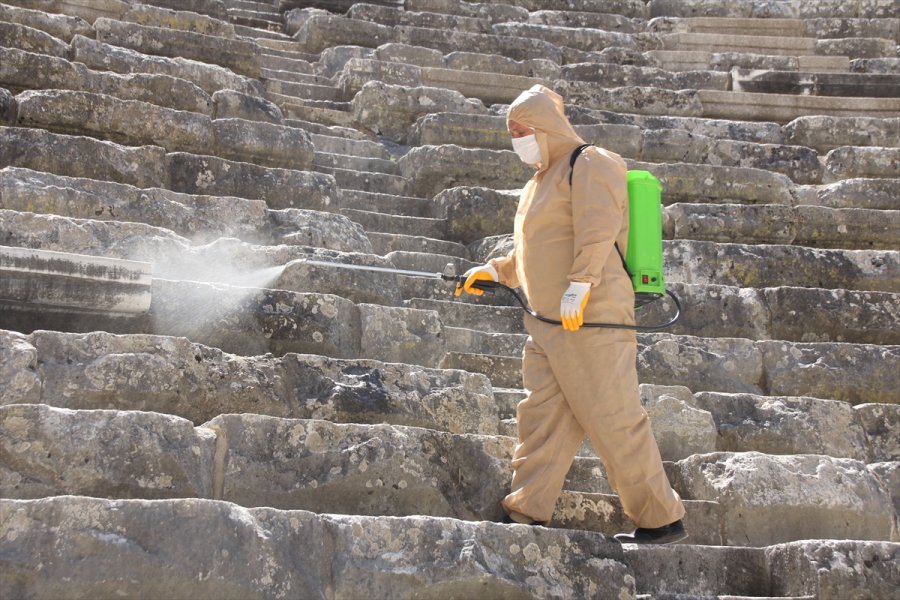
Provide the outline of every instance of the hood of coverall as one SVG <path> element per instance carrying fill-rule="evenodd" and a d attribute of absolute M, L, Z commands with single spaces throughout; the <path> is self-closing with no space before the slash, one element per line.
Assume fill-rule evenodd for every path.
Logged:
<path fill-rule="evenodd" d="M 507 122 L 514 121 L 534 129 L 536 140 L 541 150 L 542 162 L 538 164 L 538 172 L 543 171 L 562 156 L 568 157 L 574 146 L 584 144 L 584 140 L 577 134 L 565 114 L 563 99 L 560 95 L 545 86 L 538 84 L 519 95 L 510 107 L 507 116 Z"/>

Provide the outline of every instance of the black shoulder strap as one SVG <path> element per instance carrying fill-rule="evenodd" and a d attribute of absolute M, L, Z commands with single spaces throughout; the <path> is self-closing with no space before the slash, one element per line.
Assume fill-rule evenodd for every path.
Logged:
<path fill-rule="evenodd" d="M 590 144 L 584 144 L 577 147 L 572 153 L 570 157 L 570 164 L 569 183 L 571 189 L 574 170 L 574 165 L 582 151 L 592 145 Z M 620 249 L 616 241 L 614 245 L 618 255 L 619 255 L 623 268 L 629 277 L 630 278 L 634 278 L 626 263 L 625 258 Z"/>
<path fill-rule="evenodd" d="M 582 151 L 592 144 L 584 144 L 577 147 L 572 153 L 570 157 L 570 168 L 569 181 L 570 187 L 572 184 L 572 180 L 574 169 L 574 165 L 578 157 Z"/>

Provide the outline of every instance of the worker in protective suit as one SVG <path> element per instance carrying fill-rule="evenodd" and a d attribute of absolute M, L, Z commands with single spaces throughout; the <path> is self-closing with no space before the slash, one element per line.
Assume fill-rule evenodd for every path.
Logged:
<path fill-rule="evenodd" d="M 570 155 L 583 142 L 565 116 L 562 97 L 538 84 L 520 95 L 511 105 L 506 119 L 514 149 L 523 161 L 538 169 L 521 193 L 514 225 L 514 246 L 509 255 L 468 271 L 462 289 L 473 294 L 484 293 L 471 284 L 484 278 L 522 289 L 533 309 L 542 316 L 562 321 L 562 326 L 544 323 L 527 314 L 524 321 L 529 336 L 523 351 L 523 381 L 528 397 L 517 406 L 518 440 L 512 463 L 514 472 L 510 493 L 502 503 L 511 521 L 529 524 L 549 522 L 571 464 L 586 433 L 606 468 L 609 483 L 617 491 L 625 511 L 638 527 L 633 533 L 616 535 L 618 541 L 638 543 L 667 543 L 687 538 L 681 520 L 685 513 L 682 501 L 667 480 L 648 416 L 640 403 L 636 363 L 637 342 L 634 330 L 581 327 L 585 321 L 634 325 L 634 290 L 615 246 L 626 254 L 629 222 L 625 163 L 619 155 L 594 146 L 585 149 L 570 169 Z"/>

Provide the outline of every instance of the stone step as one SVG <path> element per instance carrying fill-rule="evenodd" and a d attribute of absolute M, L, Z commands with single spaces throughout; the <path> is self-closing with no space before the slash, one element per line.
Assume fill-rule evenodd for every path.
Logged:
<path fill-rule="evenodd" d="M 464 47 L 473 52 L 500 55 L 517 60 L 523 60 L 536 58 L 547 59 L 560 63 L 562 55 L 560 49 L 543 40 L 503 35 L 471 33 L 420 27 L 402 26 L 391 27 L 370 22 L 329 15 L 313 15 L 306 20 L 294 36 L 305 52 L 318 53 L 330 47 L 348 45 L 375 48 L 385 43 L 394 42 L 435 49 L 448 54 Z"/>
<path fill-rule="evenodd" d="M 236 9 L 251 10 L 255 12 L 264 13 L 276 18 L 281 22 L 281 14 L 272 2 L 264 2 L 249 0 L 225 0 L 226 7 L 230 9 Z"/>
<path fill-rule="evenodd" d="M 345 127 L 328 125 L 320 123 L 295 119 L 284 119 L 284 125 L 305 129 L 311 134 L 332 137 L 338 137 L 345 140 L 364 141 L 369 141 L 369 136 L 358 130 Z"/>
<path fill-rule="evenodd" d="M 127 23 L 104 18 L 95 20 L 96 39 L 101 42 L 159 56 L 187 58 L 210 64 L 216 64 L 230 69 L 239 74 L 255 78 L 259 76 L 260 63 L 259 56 L 259 46 L 255 41 L 208 36 L 191 32 Z"/>
<path fill-rule="evenodd" d="M 93 30 L 88 23 L 79 17 L 50 13 L 29 8 L 15 6 L 13 2 L 12 5 L 4 4 L 0 9 L 0 22 L 13 23 L 44 32 L 66 43 L 70 43 L 75 35 L 83 35 L 88 36 L 92 35 Z"/>
<path fill-rule="evenodd" d="M 388 173 L 368 172 L 363 172 L 345 168 L 317 165 L 317 170 L 322 173 L 326 173 L 333 176 L 338 186 L 343 189 L 370 191 L 382 194 L 406 195 L 407 180 L 400 175 L 393 175 Z"/>
<path fill-rule="evenodd" d="M 851 60 L 846 56 L 789 56 L 758 54 L 748 54 L 732 52 L 713 52 L 697 50 L 652 50 L 645 53 L 646 57 L 655 62 L 660 68 L 673 72 L 698 71 L 729 71 L 734 68 L 793 71 L 810 70 L 826 73 L 846 73 L 850 70 Z"/>
<path fill-rule="evenodd" d="M 420 252 L 427 252 L 455 256 L 462 258 L 469 258 L 469 252 L 466 247 L 459 243 L 411 235 L 386 233 L 366 232 L 372 245 L 375 253 L 383 256 L 395 251 Z"/>
<path fill-rule="evenodd" d="M 326 211 L 338 194 L 332 177 L 311 172 L 267 167 L 210 156 L 178 152 L 168 153 L 159 146 L 130 147 L 83 137 L 56 134 L 37 129 L 0 127 L 0 168 L 10 166 L 26 168 L 71 177 L 83 177 L 131 185 L 141 188 L 159 187 L 188 194 L 204 194 L 265 200 L 270 209 L 301 208 Z M 70 156 L 93 156 L 91 163 L 71 160 Z"/>
<path fill-rule="evenodd" d="M 627 33 L 631 34 L 644 32 L 646 28 L 645 20 L 624 14 L 591 12 L 572 10 L 558 10 L 542 9 L 530 13 L 527 20 L 528 24 L 558 27 L 574 27 L 596 29 L 612 32 Z"/>
<path fill-rule="evenodd" d="M 4 209 L 25 212 L 49 214 L 78 219 L 139 223 L 161 228 L 190 240 L 194 244 L 209 244 L 221 238 L 236 238 L 249 243 L 273 246 L 284 244 L 312 246 L 343 251 L 371 253 L 372 248 L 362 228 L 337 214 L 297 209 L 271 210 L 260 200 L 178 193 L 159 188 L 143 189 L 128 185 L 82 178 L 65 177 L 26 169 L 8 167 L 0 170 L 0 190 Z"/>
<path fill-rule="evenodd" d="M 191 9 L 196 7 L 187 6 L 180 3 L 171 2 L 169 6 L 163 2 L 156 5 L 140 4 L 130 7 L 120 20 L 140 25 L 172 30 L 183 31 L 224 38 L 235 38 L 235 31 L 233 25 L 228 22 L 227 13 L 220 10 L 208 11 Z"/>
<path fill-rule="evenodd" d="M 339 213 L 361 225 L 366 232 L 393 233 L 437 239 L 443 239 L 446 228 L 446 221 L 442 219 L 434 219 L 422 217 L 412 217 L 395 215 L 348 208 L 342 208 Z"/>
<path fill-rule="evenodd" d="M 731 72 L 732 90 L 738 92 L 792 94 L 807 96 L 837 96 L 844 97 L 893 98 L 900 97 L 900 75 L 855 73 L 844 73 L 840 74 L 772 71 L 761 73 L 743 69 L 736 69 Z"/>
<path fill-rule="evenodd" d="M 755 0 L 736 0 L 727 4 L 718 4 L 708 0 L 681 1 L 677 0 L 653 0 L 649 10 L 649 17 L 694 17 L 700 14 L 712 17 L 743 18 L 783 18 L 800 19 L 823 18 L 861 18 L 866 19 L 890 17 L 890 3 L 878 2 L 868 3 L 864 5 L 845 5 L 823 0 L 799 3 L 787 3 L 783 6 L 771 7 L 761 5 Z"/>
<path fill-rule="evenodd" d="M 184 152 L 217 156 L 265 166 L 306 171 L 312 166 L 314 150 L 309 136 L 304 130 L 268 123 L 238 119 L 212 119 L 207 115 L 175 110 L 135 100 L 122 100 L 106 95 L 64 90 L 34 91 L 28 90 L 16 96 L 17 125 L 21 127 L 36 127 L 59 133 L 74 133 L 113 141 L 131 146 L 158 146 L 169 152 Z M 152 124 L 165 121 L 168 127 L 160 128 Z M 136 115 L 145 115 L 147 120 L 139 119 Z"/>
<path fill-rule="evenodd" d="M 807 396 L 838 400 L 854 404 L 873 403 L 897 403 L 888 381 L 898 379 L 891 371 L 897 352 L 896 346 L 855 344 L 761 341 L 733 338 L 702 338 L 658 333 L 654 334 L 639 334 L 638 370 L 641 381 L 658 385 L 682 385 L 696 392 L 747 393 L 770 396 Z M 477 354 L 477 348 L 453 352 L 450 347 L 438 366 L 449 369 L 456 368 L 487 375 L 495 387 L 521 389 L 521 357 Z M 867 372 L 864 376 L 846 367 L 851 364 L 864 364 Z M 468 340 L 475 340 L 480 336 L 473 331 Z M 879 381 L 871 381 L 868 377 L 877 377 Z"/>
<path fill-rule="evenodd" d="M 702 117 L 744 120 L 768 120 L 785 123 L 800 117 L 811 115 L 824 115 L 838 117 L 865 116 L 883 118 L 895 118 L 900 110 L 900 99 L 892 98 L 855 98 L 851 106 L 842 98 L 822 96 L 800 96 L 780 94 L 766 94 L 743 92 L 722 92 L 711 90 L 699 90 L 697 94 L 703 107 Z"/>
<path fill-rule="evenodd" d="M 333 153 L 318 151 L 315 155 L 314 164 L 316 169 L 332 173 L 335 169 L 354 172 L 359 176 L 363 176 L 367 174 L 400 176 L 400 171 L 396 162 L 388 159 L 339 153 Z"/>
<path fill-rule="evenodd" d="M 4 64 L 0 74 L 0 84 L 14 92 L 31 90 L 38 94 L 48 94 L 52 89 L 109 95 L 124 101 L 140 101 L 176 110 L 189 111 L 211 116 L 215 105 L 209 93 L 191 81 L 167 74 L 148 73 L 131 76 L 89 69 L 78 63 L 73 63 L 61 58 L 27 52 L 18 49 L 4 48 Z M 249 91 L 249 86 L 243 89 Z"/>
<path fill-rule="evenodd" d="M 514 2 L 504 3 L 485 3 L 479 4 L 447 2 L 443 0 L 404 0 L 404 6 L 407 10 L 423 12 L 432 12 L 462 16 L 486 18 L 494 22 L 527 21 L 529 17 L 529 10 L 537 10 L 518 6 Z"/>
<path fill-rule="evenodd" d="M 432 205 L 427 199 L 415 197 L 401 196 L 390 194 L 382 194 L 360 190 L 342 189 L 340 201 L 341 208 L 353 208 L 366 211 L 416 217 L 428 217 L 434 215 Z"/>
<path fill-rule="evenodd" d="M 264 29 L 259 27 L 243 25 L 239 23 L 234 24 L 235 33 L 238 37 L 250 39 L 258 43 L 265 40 L 286 40 L 290 39 L 282 33 L 280 28 L 277 30 Z"/>
<path fill-rule="evenodd" d="M 205 595 L 212 589 L 247 597 L 279 594 L 318 597 L 333 593 L 338 597 L 400 597 L 423 593 L 446 594 L 448 590 L 488 596 L 566 593 L 576 597 L 634 597 L 634 579 L 617 542 L 597 534 L 427 517 L 386 518 L 316 514 L 267 508 L 247 509 L 228 502 L 194 499 L 154 501 L 59 497 L 33 501 L 0 500 L 4 553 L 17 565 L 40 561 L 46 568 L 40 577 L 21 567 L 5 568 L 0 580 L 6 588 L 37 596 L 94 595 L 99 588 L 112 595 L 139 596 Z M 211 567 L 195 544 L 206 536 L 215 536 L 224 557 L 218 567 Z M 72 562 L 86 543 L 93 560 L 91 570 L 73 569 Z M 50 553 L 46 536 L 49 526 L 56 532 L 56 549 Z M 144 549 L 151 549 L 157 560 L 147 562 Z M 304 560 L 297 563 L 296 548 L 304 548 Z M 94 534 L 84 540 L 83 531 L 90 529 Z M 197 573 L 206 573 L 198 584 Z M 8 532 L 16 526 L 17 536 Z"/>
<path fill-rule="evenodd" d="M 446 371 L 368 360 L 344 360 L 308 355 L 238 357 L 179 338 L 141 335 L 76 334 L 42 331 L 28 335 L 3 331 L 2 363 L 11 383 L 0 397 L 0 404 L 45 404 L 69 410 L 125 410 L 167 413 L 201 424 L 221 414 L 249 412 L 283 418 L 316 418 L 338 423 L 390 423 L 460 433 L 498 435 L 501 420 L 513 415 L 520 395 L 491 393 L 486 377 L 457 370 Z M 897 461 L 900 451 L 894 433 L 900 422 L 900 404 L 864 404 L 853 407 L 844 402 L 811 398 L 701 392 L 692 395 L 688 388 L 641 384 L 641 400 L 654 423 L 654 432 L 663 460 L 672 461 L 715 451 L 760 452 L 771 455 L 817 454 L 872 463 Z M 137 376 L 137 360 L 154 362 L 156 376 Z M 277 383 L 283 379 L 302 381 L 289 390 Z M 302 389 L 305 405 L 289 401 Z M 572 489 L 586 489 L 573 474 Z M 174 391 L 170 374 L 182 373 Z M 379 404 L 372 405 L 371 396 L 383 398 Z M 591 448 L 584 456 L 595 457 Z M 78 374 L 91 373 L 89 380 Z"/>
<path fill-rule="evenodd" d="M 404 26 L 419 27 L 475 33 L 491 33 L 491 22 L 487 19 L 443 14 L 438 12 L 416 11 L 405 8 L 380 6 L 364 3 L 352 5 L 345 15 L 349 18 L 375 23 L 389 27 Z"/>
<path fill-rule="evenodd" d="M 270 355 L 241 357 L 179 338 L 150 335 L 113 335 L 100 332 L 77 334 L 44 331 L 25 335 L 13 332 L 0 333 L 4 340 L 2 363 L 12 382 L 0 396 L 2 404 L 46 404 L 70 410 L 122 410 L 159 412 L 184 418 L 198 425 L 225 413 L 256 413 L 282 418 L 323 419 L 338 423 L 387 423 L 461 433 L 497 435 L 498 419 L 488 380 L 479 375 L 367 360 L 343 360 L 320 356 L 295 354 L 277 358 Z M 156 365 L 152 371 L 141 371 L 140 361 L 151 361 Z M 95 372 L 93 383 L 78 373 Z M 129 374 L 117 384 L 112 383 L 118 374 Z M 291 400 L 302 393 L 304 402 Z M 282 384 L 293 380 L 289 390 Z"/>
<path fill-rule="evenodd" d="M 493 25 L 492 32 L 501 37 L 531 39 L 544 42 L 556 48 L 570 48 L 584 52 L 600 51 L 612 47 L 624 48 L 631 50 L 643 50 L 648 45 L 652 47 L 657 45 L 651 41 L 631 34 L 615 31 L 577 27 L 565 27 L 513 22 L 515 23 L 502 23 Z"/>
<path fill-rule="evenodd" d="M 384 145 L 368 139 L 350 139 L 335 135 L 313 134 L 311 138 L 317 152 L 378 159 L 387 161 L 391 159 L 391 155 Z"/>
<path fill-rule="evenodd" d="M 311 62 L 303 58 L 277 55 L 264 51 L 260 56 L 261 69 L 259 74 L 263 77 L 266 71 L 279 71 L 307 73 L 311 68 Z"/>
<path fill-rule="evenodd" d="M 872 38 L 897 39 L 900 34 L 900 27 L 894 18 L 850 18 L 834 17 L 798 19 L 794 18 L 733 18 L 711 17 L 679 18 L 658 19 L 649 24 L 649 30 L 656 32 L 678 32 L 732 35 L 747 35 L 790 38 L 805 37 L 821 39 L 859 37 Z"/>
<path fill-rule="evenodd" d="M 247 414 L 218 416 L 196 428 L 188 421 L 173 416 L 139 411 L 69 410 L 40 405 L 19 404 L 0 408 L 0 427 L 11 457 L 3 498 L 22 500 L 67 494 L 127 499 L 188 497 L 222 499 L 242 506 L 380 516 L 424 515 L 496 522 L 502 515 L 501 500 L 507 492 L 514 440 L 496 436 L 464 435 L 396 425 L 337 424 L 319 420 L 287 419 Z M 888 540 L 897 535 L 891 525 L 891 495 L 885 484 L 860 461 L 812 455 L 771 456 L 755 452 L 739 453 L 722 452 L 692 456 L 674 464 L 675 486 L 690 501 L 706 502 L 705 506 L 689 504 L 694 513 L 710 511 L 708 530 L 719 529 L 722 546 L 759 546 L 808 539 Z M 109 464 L 103 458 L 138 454 L 142 461 Z M 619 525 L 607 515 L 599 528 Z M 101 431 L 119 431 L 115 440 L 107 440 Z M 485 486 L 484 481 L 505 482 L 501 485 Z M 765 517 L 776 512 L 779 520 Z"/>
<path fill-rule="evenodd" d="M 269 93 L 267 97 L 279 106 L 288 118 L 315 122 L 323 125 L 350 128 L 354 126 L 355 120 L 348 103 L 308 100 L 291 96 Z"/>
<path fill-rule="evenodd" d="M 212 95 L 221 90 L 233 90 L 247 95 L 259 96 L 262 92 L 262 86 L 256 79 L 238 74 L 227 68 L 214 64 L 183 59 L 158 56 L 150 52 L 145 53 L 78 35 L 72 40 L 73 64 L 77 67 L 78 62 L 98 71 L 110 71 L 123 74 L 133 74 L 137 77 L 147 74 L 167 75 L 192 82 L 208 94 Z M 51 88 L 66 87 L 57 80 L 53 85 L 44 84 L 40 87 Z M 31 70 L 32 76 L 37 76 L 37 72 Z"/>
<path fill-rule="evenodd" d="M 301 63 L 295 63 L 290 71 L 273 69 L 261 68 L 261 78 L 264 80 L 276 80 L 300 83 L 308 82 L 311 77 L 316 77 L 312 72 L 313 68 L 312 65 Z"/>
<path fill-rule="evenodd" d="M 331 85 L 322 85 L 306 83 L 297 83 L 270 79 L 265 81 L 267 92 L 281 96 L 291 96 L 303 99 L 326 101 L 336 101 L 340 100 L 340 93 L 338 89 Z"/>
<path fill-rule="evenodd" d="M 280 14 L 272 14 L 259 12 L 255 10 L 250 10 L 234 8 L 228 8 L 228 18 L 230 22 L 252 28 L 278 32 L 282 32 L 283 23 Z"/>
<path fill-rule="evenodd" d="M 851 45 L 840 40 L 819 40 L 812 38 L 773 36 L 695 33 L 672 33 L 660 35 L 663 49 L 688 51 L 697 50 L 703 51 L 734 52 L 749 54 L 793 56 L 828 55 L 846 55 L 852 58 L 871 58 L 893 55 L 891 49 L 895 44 L 890 40 L 874 38 L 856 38 Z"/>

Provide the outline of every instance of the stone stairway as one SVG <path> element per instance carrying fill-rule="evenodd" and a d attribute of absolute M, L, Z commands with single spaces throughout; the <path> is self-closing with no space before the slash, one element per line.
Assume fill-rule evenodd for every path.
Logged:
<path fill-rule="evenodd" d="M 7 0 L 0 5 L 0 367 L 0 582 L 11 598 L 139 596 L 382 598 L 889 598 L 900 585 L 900 409 L 900 203 L 900 69 L 896 7 L 891 3 L 569 0 L 324 2 Z M 671 482 L 687 502 L 688 543 L 660 548 L 622 547 L 608 536 L 631 527 L 591 447 L 581 448 L 549 528 L 499 525 L 515 439 L 515 404 L 521 397 L 522 311 L 503 295 L 456 299 L 441 280 L 317 267 L 302 259 L 439 273 L 450 263 L 458 272 L 508 250 L 517 194 L 529 173 L 509 148 L 504 105 L 535 82 L 563 91 L 581 136 L 623 154 L 631 168 L 649 169 L 663 181 L 666 278 L 686 307 L 682 322 L 662 333 L 639 333 L 640 388 Z M 642 310 L 641 322 L 660 322 L 674 307 L 666 300 Z M 129 293 L 142 298 L 127 311 L 120 306 Z"/>

